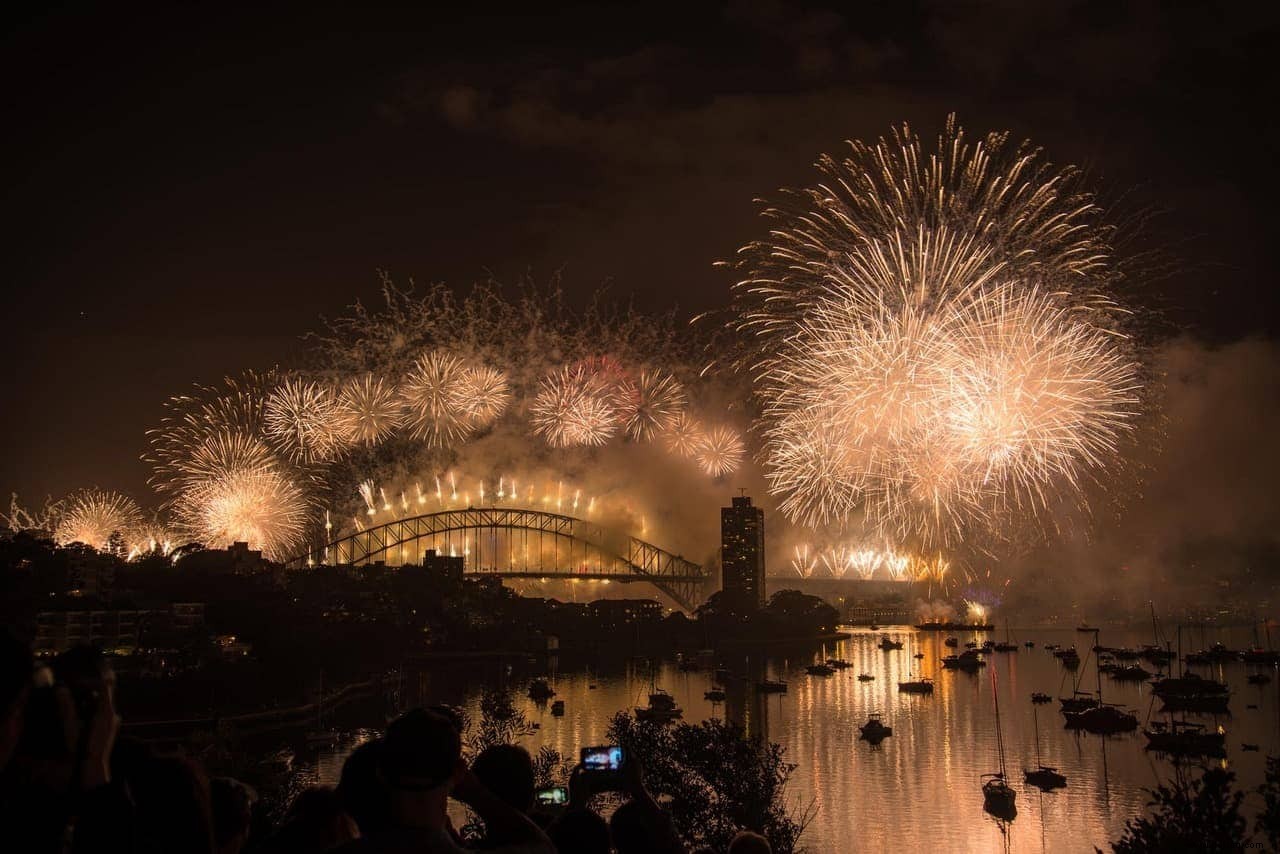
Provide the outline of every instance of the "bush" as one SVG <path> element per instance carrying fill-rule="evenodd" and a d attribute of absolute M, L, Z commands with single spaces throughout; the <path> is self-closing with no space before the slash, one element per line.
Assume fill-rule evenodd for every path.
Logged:
<path fill-rule="evenodd" d="M 706 846 L 724 851 L 739 829 L 750 829 L 767 836 L 775 854 L 791 854 L 811 815 L 810 809 L 793 816 L 785 804 L 786 785 L 795 766 L 784 761 L 782 746 L 746 735 L 739 725 L 715 720 L 671 726 L 638 721 L 625 712 L 617 714 L 609 727 L 609 739 L 640 760 L 648 787 L 659 799 L 670 798 L 669 807 L 677 830 L 690 847 Z"/>

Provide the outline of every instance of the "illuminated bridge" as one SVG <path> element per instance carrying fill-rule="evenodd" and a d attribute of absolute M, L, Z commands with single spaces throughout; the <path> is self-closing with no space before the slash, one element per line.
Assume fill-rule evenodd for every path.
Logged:
<path fill-rule="evenodd" d="M 587 520 L 535 510 L 491 507 L 449 510 L 394 520 L 345 536 L 287 562 L 292 567 L 319 564 L 366 564 L 380 562 L 391 565 L 420 564 L 427 550 L 464 557 L 464 572 L 470 575 L 490 575 L 506 578 L 612 580 L 650 582 L 684 609 L 691 609 L 700 601 L 707 574 L 702 567 L 644 541 Z"/>

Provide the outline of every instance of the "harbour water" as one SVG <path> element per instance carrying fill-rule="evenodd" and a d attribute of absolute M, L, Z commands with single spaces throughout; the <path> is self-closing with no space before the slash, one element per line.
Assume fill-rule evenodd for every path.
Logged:
<path fill-rule="evenodd" d="M 1012 629 L 1018 652 L 987 654 L 989 665 L 972 675 L 941 668 L 946 632 L 919 632 L 901 625 L 876 632 L 850 627 L 851 639 L 825 646 L 770 655 L 720 654 L 714 660 L 732 671 L 724 704 L 703 699 L 713 679 L 710 670 L 686 672 L 673 661 L 655 662 L 652 681 L 674 694 L 687 722 L 726 716 L 786 747 L 786 759 L 796 765 L 788 791 L 795 811 L 814 810 L 802 842 L 809 852 L 890 850 L 1087 852 L 1119 837 L 1126 820 L 1144 811 L 1149 789 L 1173 776 L 1173 764 L 1146 750 L 1142 732 L 1108 737 L 1065 731 L 1057 697 L 1070 695 L 1075 678 L 1089 691 L 1097 684 L 1093 655 L 1072 676 L 1043 645 L 1077 645 L 1084 659 L 1094 637 L 1071 630 Z M 476 717 L 482 690 L 506 681 L 538 730 L 522 742 L 531 750 L 550 744 L 570 758 L 583 746 L 602 743 L 610 720 L 618 711 L 644 705 L 651 683 L 650 666 L 641 660 L 555 668 L 552 683 L 566 710 L 562 718 L 524 696 L 528 673 L 508 675 L 504 664 L 447 663 L 405 673 L 407 703 L 444 702 L 461 706 Z M 1219 761 L 1234 770 L 1242 787 L 1254 788 L 1262 779 L 1266 756 L 1280 748 L 1280 678 L 1261 686 L 1246 684 L 1247 674 L 1275 670 L 1232 662 L 1196 668 L 1231 685 L 1230 715 L 1187 717 L 1226 732 L 1227 756 Z M 381 720 L 360 720 L 355 710 L 339 721 L 351 735 L 337 746 L 317 751 L 298 748 L 297 782 L 334 783 L 352 745 L 377 733 Z M 1018 793 L 1016 819 L 1002 823 L 984 812 L 979 777 L 998 769 L 992 672 L 998 697 L 1010 779 Z M 1166 719 L 1147 682 L 1121 683 L 1102 676 L 1104 698 L 1133 710 L 1141 722 Z M 1022 782 L 1022 771 L 1037 763 L 1037 734 L 1043 763 L 1057 768 L 1068 777 L 1067 787 L 1047 795 Z M 859 727 L 875 711 L 894 732 L 877 747 L 859 740 Z M 1238 648 L 1251 644 L 1253 634 L 1243 631 L 1186 637 L 1186 650 L 1218 640 Z M 806 675 L 805 666 L 822 656 L 848 660 L 852 666 L 827 677 Z M 1107 630 L 1100 642 L 1109 646 L 1134 646 L 1150 640 L 1150 632 Z M 900 694 L 897 682 L 922 675 L 937 681 L 932 695 Z M 763 677 L 788 681 L 785 695 L 761 695 L 751 685 Z M 906 643 L 901 651 L 883 651 L 877 646 L 882 631 Z M 1051 693 L 1053 703 L 1033 707 L 1031 692 Z M 982 635 L 958 634 L 960 641 L 1004 636 L 1004 630 Z M 1252 794 L 1245 803 L 1251 813 L 1260 801 Z M 1259 751 L 1242 752 L 1241 743 L 1258 744 Z M 873 681 L 858 681 L 860 672 L 875 676 Z"/>

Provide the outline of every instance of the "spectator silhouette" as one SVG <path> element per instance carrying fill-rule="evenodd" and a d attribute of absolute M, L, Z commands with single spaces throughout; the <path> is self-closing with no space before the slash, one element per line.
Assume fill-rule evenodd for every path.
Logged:
<path fill-rule="evenodd" d="M 386 830 L 392 825 L 389 795 L 379 780 L 378 762 L 383 743 L 381 739 L 374 739 L 360 745 L 345 760 L 337 790 L 344 809 L 354 820 L 362 836 L 369 837 Z"/>
<path fill-rule="evenodd" d="M 285 823 L 267 846 L 267 851 L 273 854 L 308 854 L 330 851 L 358 837 L 358 831 L 355 823 L 345 811 L 338 793 L 332 787 L 314 786 L 301 792 L 290 807 Z"/>
<path fill-rule="evenodd" d="M 389 797 L 390 825 L 349 847 L 352 852 L 455 854 L 465 851 L 453 830 L 446 813 L 450 796 L 469 806 L 485 824 L 492 838 L 505 840 L 501 846 L 489 849 L 504 854 L 554 854 L 548 837 L 523 814 L 490 792 L 467 767 L 461 756 L 461 736 L 456 722 L 448 716 L 419 708 L 392 722 L 378 751 L 377 774 Z"/>
<path fill-rule="evenodd" d="M 473 761 L 471 770 L 485 787 L 504 802 L 523 813 L 528 814 L 533 808 L 535 784 L 532 759 L 527 750 L 517 745 L 504 744 L 487 747 Z"/>
<path fill-rule="evenodd" d="M 572 807 L 556 818 L 546 830 L 555 846 L 558 854 L 609 854 L 612 850 L 609 826 L 602 817 L 592 810 L 582 807 Z"/>
<path fill-rule="evenodd" d="M 257 796 L 252 790 L 237 780 L 227 777 L 218 777 L 210 780 L 210 801 L 215 849 L 218 854 L 239 854 L 248 840 L 252 819 L 252 810 Z"/>
<path fill-rule="evenodd" d="M 135 773 L 131 774 L 128 784 L 136 805 L 136 850 L 148 854 L 159 854 L 179 851 L 194 854 L 212 854 L 214 849 L 209 782 L 201 766 L 187 759 L 177 756 L 154 756 L 140 764 Z"/>
<path fill-rule="evenodd" d="M 752 831 L 744 830 L 737 833 L 729 845 L 728 854 L 771 854 L 771 845 L 765 837 Z"/>

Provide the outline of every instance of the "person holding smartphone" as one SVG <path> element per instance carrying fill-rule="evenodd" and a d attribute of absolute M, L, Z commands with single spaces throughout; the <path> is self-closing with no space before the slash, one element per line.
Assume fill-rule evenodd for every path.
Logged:
<path fill-rule="evenodd" d="M 628 795 L 629 799 L 615 811 L 609 822 L 610 837 L 617 854 L 686 854 L 686 850 L 668 813 L 661 808 L 645 786 L 641 763 L 616 745 L 603 748 L 583 748 L 582 761 L 570 775 L 570 809 L 585 808 L 591 796 L 602 792 L 617 791 Z"/>

